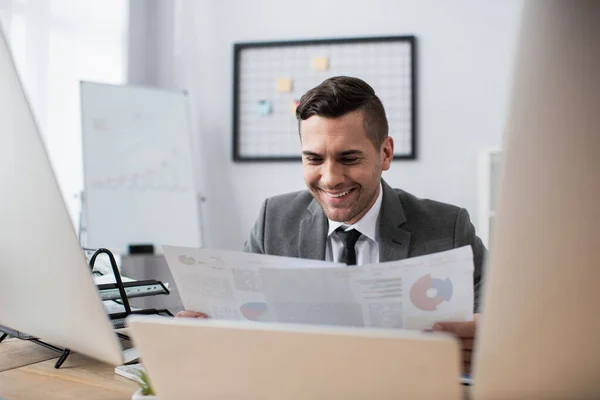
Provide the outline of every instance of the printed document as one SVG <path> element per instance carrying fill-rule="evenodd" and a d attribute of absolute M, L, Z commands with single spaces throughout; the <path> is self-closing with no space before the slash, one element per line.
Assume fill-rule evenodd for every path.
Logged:
<path fill-rule="evenodd" d="M 473 254 L 470 246 L 424 256 L 395 261 L 358 266 L 350 266 L 329 262 L 231 251 L 168 246 L 163 246 L 164 254 L 180 294 L 185 309 L 205 313 L 216 319 L 374 327 L 384 328 L 429 329 L 438 321 L 466 321 L 473 319 Z"/>

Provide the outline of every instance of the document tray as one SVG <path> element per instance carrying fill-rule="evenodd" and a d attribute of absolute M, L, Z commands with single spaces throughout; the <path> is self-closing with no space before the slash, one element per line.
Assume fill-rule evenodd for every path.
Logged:
<path fill-rule="evenodd" d="M 132 298 L 165 294 L 169 294 L 169 291 L 162 282 L 155 280 L 140 280 L 142 281 L 123 282 L 123 287 L 128 298 Z M 97 285 L 102 300 L 115 300 L 121 298 L 118 285 L 115 283 L 111 283 L 107 284 L 101 284 Z"/>

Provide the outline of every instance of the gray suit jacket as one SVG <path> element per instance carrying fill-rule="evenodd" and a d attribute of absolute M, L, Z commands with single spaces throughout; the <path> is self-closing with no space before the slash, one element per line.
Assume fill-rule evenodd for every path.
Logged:
<path fill-rule="evenodd" d="M 480 289 L 482 277 L 482 267 L 486 250 L 480 239 L 476 235 L 467 211 L 462 208 L 426 199 L 420 199 L 400 189 L 393 189 L 382 179 L 383 197 L 379 219 L 380 255 L 380 262 L 398 260 L 447 250 L 471 244 L 473 250 L 475 267 L 474 276 L 475 302 L 474 309 L 478 310 Z M 268 198 L 262 204 L 258 218 L 244 247 L 244 251 L 274 255 L 325 260 L 328 221 L 318 202 L 306 190 Z"/>

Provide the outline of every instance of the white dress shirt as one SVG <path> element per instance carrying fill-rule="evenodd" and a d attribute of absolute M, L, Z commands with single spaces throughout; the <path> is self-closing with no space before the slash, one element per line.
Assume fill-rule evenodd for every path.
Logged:
<path fill-rule="evenodd" d="M 339 262 L 344 246 L 341 237 L 334 231 L 342 225 L 346 230 L 354 229 L 358 230 L 361 234 L 355 246 L 357 265 L 370 264 L 379 262 L 379 243 L 378 223 L 382 200 L 382 185 L 380 184 L 378 197 L 373 205 L 361 219 L 352 225 L 347 225 L 341 222 L 328 220 L 329 226 L 326 247 L 325 261 Z"/>

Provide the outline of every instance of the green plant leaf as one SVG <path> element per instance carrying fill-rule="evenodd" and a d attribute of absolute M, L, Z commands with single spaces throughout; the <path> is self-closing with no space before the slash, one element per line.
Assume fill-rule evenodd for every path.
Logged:
<path fill-rule="evenodd" d="M 143 395 L 147 396 L 148 395 L 155 395 L 155 393 L 150 381 L 148 374 L 143 370 L 141 370 L 136 372 L 141 381 L 137 383 L 140 387 Z"/>

